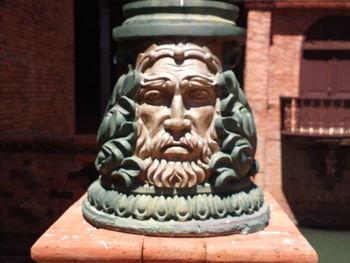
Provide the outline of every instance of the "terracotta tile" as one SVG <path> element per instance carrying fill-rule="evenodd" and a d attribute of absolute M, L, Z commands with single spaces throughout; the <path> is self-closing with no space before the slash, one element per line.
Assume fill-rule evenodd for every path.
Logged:
<path fill-rule="evenodd" d="M 263 230 L 259 232 L 246 235 L 239 234 L 220 237 L 212 237 L 206 238 L 207 258 L 207 263 L 230 262 L 257 262 L 262 263 L 283 262 L 287 263 L 298 262 L 303 263 L 310 262 L 317 262 L 317 254 L 302 235 L 297 228 L 267 191 L 265 197 L 271 208 L 271 213 L 269 225 Z"/>
<path fill-rule="evenodd" d="M 32 248 L 32 258 L 37 262 L 157 262 L 178 262 L 205 262 L 209 263 L 228 262 L 257 262 L 264 263 L 283 262 L 288 263 L 295 262 L 300 263 L 317 262 L 317 254 L 300 233 L 296 227 L 269 193 L 265 193 L 266 201 L 271 204 L 271 217 L 269 225 L 261 232 L 245 235 L 232 235 L 217 237 L 200 238 L 148 237 L 95 228 L 84 220 L 80 207 L 82 198 L 66 211 L 61 218 L 48 229 Z"/>
<path fill-rule="evenodd" d="M 145 237 L 144 241 L 143 256 L 143 262 L 149 263 L 152 262 L 165 262 L 169 263 L 194 262 L 198 263 L 201 262 L 206 262 L 206 257 L 205 242 L 204 238 L 181 238 L 159 237 Z"/>
<path fill-rule="evenodd" d="M 37 262 L 112 262 L 141 262 L 143 237 L 142 235 L 135 235 L 95 228 L 84 220 L 81 210 L 81 202 L 83 197 L 64 213 L 42 236 L 33 246 L 31 252 L 32 258 Z"/>

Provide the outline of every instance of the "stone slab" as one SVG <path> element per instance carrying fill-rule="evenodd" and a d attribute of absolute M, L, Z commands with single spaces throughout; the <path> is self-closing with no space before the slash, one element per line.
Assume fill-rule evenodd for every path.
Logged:
<path fill-rule="evenodd" d="M 271 216 L 269 225 L 262 231 L 247 235 L 237 234 L 218 237 L 181 238 L 169 237 L 155 237 L 124 233 L 95 228 L 84 220 L 81 210 L 81 204 L 85 195 L 68 209 L 38 240 L 31 249 L 32 259 L 37 262 L 145 262 L 205 262 L 209 263 L 228 262 L 279 262 L 310 263 L 318 261 L 316 252 L 301 234 L 297 228 L 269 193 L 265 192 L 265 198 L 271 209 Z"/>

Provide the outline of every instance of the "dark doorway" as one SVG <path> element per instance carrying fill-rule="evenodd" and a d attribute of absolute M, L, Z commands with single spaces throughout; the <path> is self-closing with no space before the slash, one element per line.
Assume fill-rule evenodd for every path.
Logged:
<path fill-rule="evenodd" d="M 116 61 L 113 56 L 115 47 L 112 38 L 112 28 L 118 25 L 122 22 L 122 7 L 123 1 L 97 0 L 74 0 L 74 6 L 75 28 L 75 59 L 76 69 L 75 76 L 76 92 L 75 96 L 76 106 L 76 133 L 81 134 L 96 134 L 97 130 L 116 78 Z"/>
<path fill-rule="evenodd" d="M 98 14 L 97 1 L 91 0 L 74 0 L 75 32 L 75 88 L 76 92 L 75 96 L 76 108 L 76 133 L 96 133 L 98 124 L 99 114 L 99 51 L 99 41 Z"/>
<path fill-rule="evenodd" d="M 338 15 L 331 15 L 322 18 L 313 23 L 305 33 L 306 42 L 313 41 L 327 41 L 331 40 L 336 41 L 350 41 L 350 16 Z"/>
<path fill-rule="evenodd" d="M 301 68 L 302 68 L 300 92 L 303 97 L 322 98 L 350 98 L 350 50 L 336 50 L 332 49 L 314 50 L 310 50 L 304 50 Z"/>
<path fill-rule="evenodd" d="M 301 68 L 300 95 L 303 97 L 318 98 L 350 98 L 350 17 L 344 16 L 329 16 L 319 20 L 312 25 L 306 33 L 304 46 L 303 57 L 301 63 Z"/>

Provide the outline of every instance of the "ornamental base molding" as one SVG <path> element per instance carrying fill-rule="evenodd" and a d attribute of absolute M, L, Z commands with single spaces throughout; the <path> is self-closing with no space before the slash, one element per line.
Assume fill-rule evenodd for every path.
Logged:
<path fill-rule="evenodd" d="M 99 227 L 133 233 L 142 233 L 148 235 L 187 236 L 206 236 L 219 235 L 233 233 L 242 233 L 244 234 L 259 231 L 266 226 L 269 218 L 269 207 L 264 203 L 263 194 L 260 188 L 251 182 L 245 189 L 233 192 L 216 192 L 212 190 L 203 191 L 199 194 L 190 194 L 194 191 L 190 188 L 187 194 L 184 190 L 182 194 L 166 195 L 160 195 L 155 193 L 127 193 L 121 192 L 115 189 L 107 189 L 101 185 L 101 181 L 98 180 L 90 186 L 88 198 L 84 200 L 82 208 L 84 216 L 91 224 Z M 211 189 L 204 186 L 203 189 Z"/>

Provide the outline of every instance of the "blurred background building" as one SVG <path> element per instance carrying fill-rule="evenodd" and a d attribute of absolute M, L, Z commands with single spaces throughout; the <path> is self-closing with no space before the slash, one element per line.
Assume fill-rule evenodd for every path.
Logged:
<path fill-rule="evenodd" d="M 124 66 L 116 58 L 117 49 L 111 38 L 112 28 L 122 23 L 122 4 L 126 1 L 114 0 L 0 0 L 0 203 L 0 262 L 29 262 L 29 248 L 38 237 L 77 199 L 85 192 L 88 186 L 97 176 L 93 163 L 96 154 L 95 135 L 106 104 L 116 79 L 124 70 Z M 242 12 L 237 24 L 248 29 L 245 55 L 236 70 L 255 115 L 259 138 L 257 155 L 261 168 L 255 179 L 258 184 L 269 190 L 299 226 L 332 229 L 350 229 L 350 108 L 350 2 L 346 0 L 331 1 L 327 0 L 246 0 L 236 2 Z"/>

